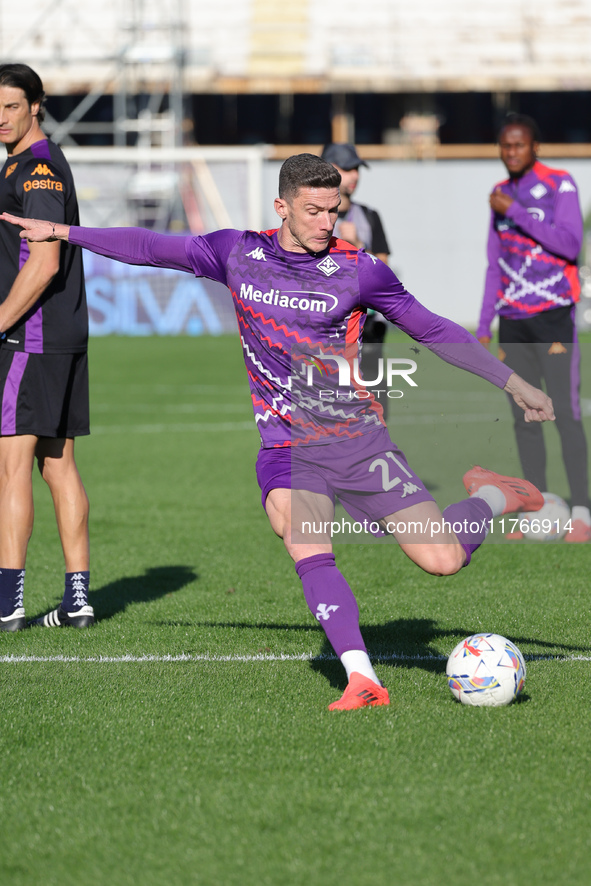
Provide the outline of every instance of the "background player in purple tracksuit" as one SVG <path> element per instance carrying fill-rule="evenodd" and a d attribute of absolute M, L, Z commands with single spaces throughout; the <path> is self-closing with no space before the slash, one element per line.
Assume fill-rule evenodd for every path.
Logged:
<path fill-rule="evenodd" d="M 581 292 L 576 261 L 582 245 L 583 225 L 576 184 L 567 172 L 548 167 L 536 159 L 540 139 L 535 121 L 526 116 L 511 114 L 505 121 L 499 133 L 500 155 L 510 177 L 496 186 L 490 197 L 491 215 L 488 243 L 488 268 L 477 336 L 484 345 L 490 343 L 492 317 L 499 315 L 499 341 L 504 361 L 533 385 L 540 387 L 543 379 L 553 401 L 571 497 L 573 531 L 566 535 L 566 542 L 587 542 L 591 540 L 591 515 L 589 511 L 587 448 L 579 401 L 580 357 L 575 321 L 575 306 Z M 525 424 L 522 412 L 512 403 L 517 444 L 524 476 L 541 490 L 547 490 L 545 445 L 541 425 Z"/>
<path fill-rule="evenodd" d="M 389 436 L 376 403 L 359 384 L 347 384 L 347 369 L 356 369 L 361 331 L 367 308 L 375 309 L 448 362 L 466 368 L 512 394 L 532 422 L 553 419 L 551 400 L 493 357 L 464 329 L 422 307 L 382 261 L 332 237 L 339 206 L 339 173 L 321 158 L 302 153 L 284 161 L 275 208 L 282 222 L 278 231 L 261 232 L 224 230 L 198 237 L 166 235 L 139 229 L 89 229 L 3 215 L 3 219 L 24 228 L 20 235 L 36 242 L 56 238 L 126 262 L 179 269 L 226 283 L 233 297 L 261 446 L 256 466 L 263 504 L 273 528 L 295 562 L 309 608 L 320 623 L 345 668 L 349 681 L 343 696 L 329 707 L 341 710 L 389 703 L 388 693 L 374 671 L 359 629 L 359 609 L 352 591 L 335 564 L 329 529 L 337 496 L 354 520 L 364 518 L 393 532 L 405 553 L 425 571 L 439 575 L 453 574 L 469 562 L 472 553 L 483 541 L 492 515 L 540 507 L 543 500 L 532 485 L 476 467 L 463 478 L 470 497 L 445 509 L 446 526 L 437 504 Z M 323 397 L 324 389 L 333 390 L 328 400 Z"/>
<path fill-rule="evenodd" d="M 88 322 L 81 251 L 60 242 L 26 243 L 5 225 L 0 231 L 0 507 L 0 631 L 15 631 L 26 627 L 23 591 L 27 549 L 33 526 L 32 472 L 35 459 L 52 495 L 65 561 L 65 587 L 62 605 L 35 622 L 44 625 L 86 627 L 94 622 L 93 612 L 87 601 L 89 578 L 88 501 L 74 458 L 74 437 L 89 434 L 87 346 Z M 0 65 L 0 142 L 6 145 L 8 157 L 0 174 L 0 206 L 3 211 L 47 216 L 70 225 L 78 223 L 77 201 L 71 171 L 60 149 L 48 140 L 42 131 L 44 90 L 38 75 L 25 64 Z"/>

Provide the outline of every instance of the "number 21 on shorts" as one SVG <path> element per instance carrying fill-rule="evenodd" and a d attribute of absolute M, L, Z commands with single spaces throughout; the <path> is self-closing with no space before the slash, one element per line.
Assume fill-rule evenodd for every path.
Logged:
<path fill-rule="evenodd" d="M 391 452 L 385 453 L 386 458 L 377 458 L 371 463 L 368 470 L 372 473 L 379 469 L 382 476 L 382 487 L 384 491 L 388 491 L 392 489 L 402 482 L 402 478 L 399 476 L 390 477 L 390 472 L 393 466 L 385 459 L 389 459 L 408 477 L 412 479 L 413 475 L 401 461 Z"/>

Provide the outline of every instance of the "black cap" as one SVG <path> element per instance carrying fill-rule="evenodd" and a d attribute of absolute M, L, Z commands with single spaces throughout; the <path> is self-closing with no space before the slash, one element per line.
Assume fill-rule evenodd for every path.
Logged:
<path fill-rule="evenodd" d="M 360 158 L 354 145 L 346 143 L 339 144 L 335 143 L 331 143 L 324 147 L 321 157 L 328 162 L 337 166 L 346 171 L 357 168 L 362 165 L 368 167 L 368 164 Z"/>

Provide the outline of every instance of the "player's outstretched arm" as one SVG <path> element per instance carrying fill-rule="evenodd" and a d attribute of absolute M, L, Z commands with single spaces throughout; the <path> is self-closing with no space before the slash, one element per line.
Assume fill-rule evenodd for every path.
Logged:
<path fill-rule="evenodd" d="M 524 410 L 526 422 L 534 422 L 551 421 L 555 419 L 552 401 L 544 392 L 532 386 L 514 372 L 509 378 L 503 389 L 512 396 L 517 405 Z"/>
<path fill-rule="evenodd" d="M 51 222 L 52 221 L 25 218 L 21 218 L 5 212 L 0 215 L 0 219 L 22 228 L 19 235 L 21 239 L 25 239 L 31 242 L 40 242 L 60 240 L 68 241 L 70 226 Z"/>
<path fill-rule="evenodd" d="M 33 242 L 63 240 L 91 251 L 128 264 L 162 267 L 192 272 L 195 271 L 187 256 L 186 247 L 187 237 L 180 235 L 162 234 L 142 228 L 89 228 L 65 225 L 43 220 L 20 218 L 4 212 L 0 219 L 21 227 L 20 237 Z M 210 276 L 208 269 L 203 272 L 203 276 Z"/>

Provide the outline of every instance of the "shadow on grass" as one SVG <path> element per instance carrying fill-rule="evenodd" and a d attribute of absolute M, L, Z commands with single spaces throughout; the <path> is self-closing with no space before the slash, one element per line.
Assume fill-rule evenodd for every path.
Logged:
<path fill-rule="evenodd" d="M 459 627 L 439 628 L 433 619 L 399 619 L 380 625 L 362 625 L 361 629 L 370 657 L 381 664 L 394 668 L 418 668 L 434 673 L 445 674 L 447 656 L 441 649 L 451 649 L 458 641 L 457 637 L 468 637 L 474 633 L 473 628 Z M 318 635 L 323 640 L 320 652 L 310 660 L 310 668 L 323 674 L 333 687 L 344 690 L 347 682 L 344 670 L 318 623 L 296 624 L 234 621 L 230 622 L 195 622 L 194 627 L 266 631 L 304 632 L 313 635 Z M 537 638 L 511 635 L 507 637 L 520 648 L 525 644 L 544 651 L 548 656 L 567 653 L 591 653 L 591 646 L 580 646 L 547 641 Z M 531 658 L 543 657 L 543 653 L 536 652 Z M 524 653 L 526 661 L 531 655 Z M 271 647 L 259 651 L 271 651 Z"/>
<path fill-rule="evenodd" d="M 362 626 L 362 632 L 370 657 L 383 665 L 395 668 L 418 668 L 434 673 L 445 674 L 447 659 L 440 649 L 450 645 L 450 637 L 454 646 L 457 637 L 468 637 L 475 631 L 458 627 L 442 629 L 431 619 L 399 619 L 382 625 Z M 325 637 L 320 655 L 310 663 L 311 668 L 323 674 L 335 688 L 344 689 L 347 683 L 345 672 L 340 663 L 331 658 L 335 654 Z M 509 639 L 520 648 L 525 645 L 542 648 L 548 656 L 567 652 L 576 653 L 591 653 L 591 647 L 557 643 L 534 638 L 511 635 Z M 530 657 L 525 653 L 526 660 Z"/>
<path fill-rule="evenodd" d="M 125 610 L 129 604 L 144 602 L 150 602 L 171 593 L 178 591 L 200 577 L 192 568 L 185 566 L 163 566 L 148 568 L 144 574 L 122 578 L 89 593 L 89 602 L 93 607 L 98 620 L 106 620 Z"/>
<path fill-rule="evenodd" d="M 440 629 L 432 619 L 399 619 L 380 625 L 368 625 L 360 627 L 371 659 L 391 667 L 418 668 L 434 673 L 445 673 L 446 661 L 439 649 L 432 647 L 435 641 L 458 635 L 470 636 L 471 631 L 461 628 Z M 326 638 L 319 657 L 311 661 L 310 665 L 312 669 L 323 674 L 334 688 L 344 690 L 347 684 L 345 672 L 340 662 L 328 659 L 329 654 L 334 653 Z"/>

